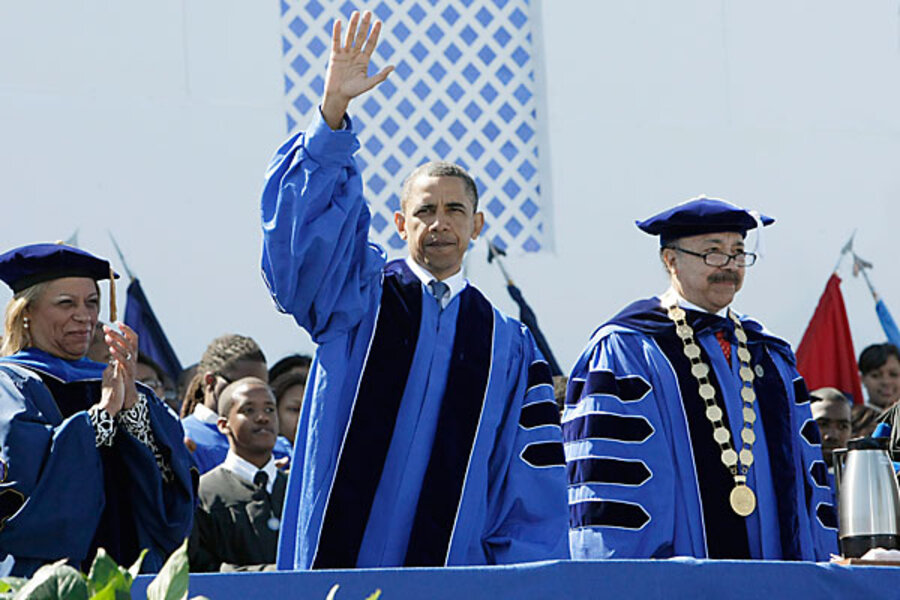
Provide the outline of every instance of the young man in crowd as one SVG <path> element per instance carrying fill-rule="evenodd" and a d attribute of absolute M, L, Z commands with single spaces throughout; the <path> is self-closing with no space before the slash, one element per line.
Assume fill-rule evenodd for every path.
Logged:
<path fill-rule="evenodd" d="M 830 387 L 816 389 L 810 393 L 810 407 L 812 415 L 818 425 L 822 440 L 822 451 L 824 459 L 830 470 L 833 470 L 833 451 L 841 448 L 845 448 L 851 434 L 851 406 L 849 400 L 840 390 Z"/>
<path fill-rule="evenodd" d="M 228 438 L 229 448 L 224 463 L 200 477 L 199 502 L 189 548 L 190 567 L 193 572 L 274 565 L 287 479 L 286 475 L 276 468 L 273 452 L 278 432 L 278 419 L 275 400 L 266 382 L 254 377 L 245 377 L 226 386 L 219 397 L 218 429 Z"/>
<path fill-rule="evenodd" d="M 477 238 L 484 224 L 474 180 L 462 167 L 447 163 L 428 163 L 415 170 L 406 180 L 394 223 L 411 256 L 387 263 L 382 249 L 368 241 L 370 214 L 363 194 L 361 173 L 352 155 L 360 145 L 346 111 L 350 100 L 375 87 L 389 75 L 390 67 L 369 78 L 367 70 L 382 24 L 377 21 L 369 36 L 371 14 L 353 14 L 343 43 L 340 21 L 336 21 L 323 101 L 309 129 L 283 144 L 269 168 L 262 199 L 264 276 L 277 305 L 308 331 L 318 346 L 297 433 L 278 561 L 281 569 L 498 564 L 567 557 L 565 476 L 561 436 L 549 370 L 526 327 L 501 313 L 463 277 L 461 266 L 470 241 Z"/>

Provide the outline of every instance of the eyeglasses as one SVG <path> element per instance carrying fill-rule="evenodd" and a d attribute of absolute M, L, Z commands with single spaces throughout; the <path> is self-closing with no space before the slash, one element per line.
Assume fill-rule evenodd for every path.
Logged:
<path fill-rule="evenodd" d="M 676 246 L 667 246 L 668 248 L 690 255 L 702 258 L 706 265 L 714 267 L 724 267 L 733 259 L 737 267 L 747 267 L 751 266 L 755 263 L 757 256 L 755 253 L 750 253 L 741 251 L 734 254 L 729 254 L 718 251 L 711 251 L 703 253 L 698 253 Z"/>

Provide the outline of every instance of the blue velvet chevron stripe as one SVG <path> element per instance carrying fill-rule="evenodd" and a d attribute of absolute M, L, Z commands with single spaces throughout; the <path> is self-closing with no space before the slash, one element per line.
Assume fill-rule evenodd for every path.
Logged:
<path fill-rule="evenodd" d="M 536 253 L 549 245 L 551 233 L 545 218 L 548 173 L 541 170 L 537 98 L 540 92 L 535 77 L 538 59 L 535 55 L 533 21 L 539 14 L 530 0 L 450 0 L 422 2 L 383 0 L 371 5 L 376 17 L 384 21 L 380 42 L 373 58 L 372 73 L 391 63 L 397 68 L 387 81 L 352 105 L 354 124 L 363 145 L 355 157 L 364 177 L 366 196 L 372 208 L 371 235 L 374 241 L 395 251 L 405 247 L 392 225 L 404 176 L 426 160 L 445 160 L 461 164 L 475 176 L 486 218 L 485 234 L 501 249 Z M 307 126 L 322 94 L 334 18 L 348 19 L 355 5 L 341 0 L 281 0 L 282 58 L 287 127 L 289 134 Z"/>

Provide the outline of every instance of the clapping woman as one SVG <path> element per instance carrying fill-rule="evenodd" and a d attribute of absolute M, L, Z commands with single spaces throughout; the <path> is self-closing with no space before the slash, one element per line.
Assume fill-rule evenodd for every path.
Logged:
<path fill-rule="evenodd" d="M 135 382 L 138 336 L 124 324 L 103 329 L 110 352 L 110 364 L 97 363 L 85 358 L 100 311 L 99 280 L 111 278 L 110 263 L 79 249 L 59 244 L 36 244 L 17 248 L 0 255 L 0 277 L 15 293 L 6 310 L 0 362 L 0 560 L 5 559 L 3 572 L 27 576 L 43 564 L 63 558 L 85 570 L 100 546 L 121 564 L 131 564 L 144 548 L 149 550 L 142 570 L 155 571 L 190 532 L 193 508 L 193 484 L 180 424 L 148 387 Z"/>

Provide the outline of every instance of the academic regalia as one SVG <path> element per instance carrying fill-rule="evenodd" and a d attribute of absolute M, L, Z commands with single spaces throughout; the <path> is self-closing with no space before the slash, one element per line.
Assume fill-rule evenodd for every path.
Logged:
<path fill-rule="evenodd" d="M 756 410 L 754 461 L 748 473 L 748 484 L 757 495 L 757 509 L 746 519 L 734 514 L 727 498 L 733 487 L 732 476 L 720 460 L 721 450 L 716 442 L 680 339 L 657 297 L 633 303 L 597 331 L 576 364 L 570 379 L 563 421 L 569 476 L 570 536 L 573 558 L 664 558 L 674 556 L 747 559 L 826 560 L 837 548 L 837 523 L 817 426 L 810 414 L 808 393 L 788 344 L 765 330 L 758 322 L 741 315 L 755 372 Z M 711 367 L 717 400 L 723 405 L 733 438 L 739 440 L 743 424 L 739 360 L 728 363 L 714 332 L 724 330 L 737 355 L 737 345 L 731 320 L 697 310 L 686 310 L 688 321 L 702 350 L 702 360 Z"/>
<path fill-rule="evenodd" d="M 370 215 L 362 196 L 362 179 L 352 156 L 359 144 L 348 118 L 346 130 L 333 132 L 318 114 L 308 134 L 296 135 L 279 150 L 269 170 L 262 200 L 264 242 L 262 262 L 264 276 L 279 309 L 292 315 L 318 345 L 300 417 L 280 540 L 279 569 L 495 564 L 567 557 L 564 472 L 560 431 L 549 371 L 526 327 L 496 310 L 474 287 L 468 285 L 443 308 L 403 260 L 386 264 L 383 249 L 368 242 Z"/>
<path fill-rule="evenodd" d="M 674 556 L 733 559 L 826 560 L 837 548 L 837 521 L 817 426 L 809 410 L 809 395 L 789 345 L 746 316 L 736 314 L 746 335 L 750 374 L 743 374 L 735 322 L 725 314 L 712 314 L 678 297 L 674 289 L 667 293 L 667 305 L 675 301 L 685 315 L 685 328 L 676 326 L 659 297 L 634 302 L 595 332 L 570 375 L 563 424 L 569 482 L 570 541 L 573 558 L 666 558 Z M 696 198 L 636 224 L 642 231 L 659 236 L 661 246 L 695 254 L 675 245 L 683 237 L 724 232 L 745 233 L 775 221 L 718 199 Z M 717 249 L 720 269 L 733 260 L 742 267 L 753 262 L 755 255 L 741 250 L 733 256 Z M 700 381 L 715 391 L 710 405 L 701 396 Z M 715 422 L 718 433 L 730 432 L 730 440 L 720 444 L 713 436 Z M 699 346 L 699 360 L 710 372 L 685 355 Z M 734 472 L 725 465 L 727 451 L 734 455 Z M 750 490 L 755 494 L 755 506 L 733 498 L 745 499 Z M 753 433 L 748 447 L 741 438 L 746 428 Z M 703 253 L 694 258 L 712 266 Z M 749 451 L 753 463 L 743 457 Z"/>
<path fill-rule="evenodd" d="M 159 569 L 166 558 L 190 533 L 193 510 L 193 486 L 180 423 L 168 407 L 143 384 L 136 384 L 148 403 L 150 424 L 157 445 L 171 469 L 172 481 L 164 481 L 152 451 L 119 425 L 111 446 L 96 447 L 95 431 L 86 410 L 100 400 L 101 375 L 105 365 L 85 359 L 68 361 L 35 349 L 28 349 L 0 360 L 0 453 L 2 472 L 0 487 L 0 557 L 10 554 L 16 558 L 13 574 L 28 575 L 42 564 L 65 557 L 86 571 L 98 547 L 103 547 L 118 563 L 130 565 L 144 548 L 150 549 L 141 569 L 148 573 Z"/>
<path fill-rule="evenodd" d="M 189 559 L 192 572 L 218 572 L 223 564 L 239 566 L 275 564 L 279 525 L 284 503 L 287 478 L 283 471 L 277 471 L 273 488 L 270 494 L 221 465 L 201 477 L 198 495 L 199 504 L 189 547 Z"/>
<path fill-rule="evenodd" d="M 207 473 L 224 461 L 229 449 L 229 445 L 227 437 L 219 431 L 216 424 L 207 422 L 192 414 L 182 419 L 185 436 L 195 442 L 196 448 L 191 454 L 191 459 L 201 475 Z M 280 459 L 291 456 L 293 450 L 290 441 L 283 436 L 278 436 L 273 453 L 276 459 Z"/>

